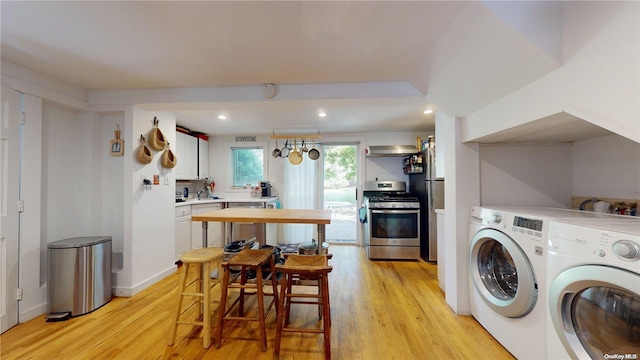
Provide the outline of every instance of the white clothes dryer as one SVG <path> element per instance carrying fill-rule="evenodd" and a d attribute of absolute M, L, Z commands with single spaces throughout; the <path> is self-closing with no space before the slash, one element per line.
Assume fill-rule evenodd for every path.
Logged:
<path fill-rule="evenodd" d="M 549 302 L 547 324 L 548 359 L 640 359 L 640 219 L 627 217 L 626 219 L 578 221 L 574 220 L 560 220 L 551 222 L 549 233 L 548 262 Z"/>
<path fill-rule="evenodd" d="M 546 251 L 549 224 L 551 220 L 561 218 L 589 219 L 606 218 L 610 215 L 564 209 L 543 208 L 487 207 L 472 207 L 470 226 L 469 262 L 470 312 L 484 328 L 511 353 L 518 359 L 545 359 L 547 355 L 546 316 L 547 312 Z"/>

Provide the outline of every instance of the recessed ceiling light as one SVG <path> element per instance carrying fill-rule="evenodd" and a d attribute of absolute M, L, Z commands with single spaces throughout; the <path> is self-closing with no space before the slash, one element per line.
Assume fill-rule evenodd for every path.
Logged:
<path fill-rule="evenodd" d="M 322 111 L 319 111 L 318 113 L 318 117 L 319 117 L 323 118 L 327 116 L 326 112 Z"/>
<path fill-rule="evenodd" d="M 227 118 L 227 116 L 223 114 L 219 114 L 217 118 L 220 120 L 226 120 Z"/>
<path fill-rule="evenodd" d="M 424 112 L 424 114 L 430 114 L 434 111 L 431 109 L 426 109 Z"/>

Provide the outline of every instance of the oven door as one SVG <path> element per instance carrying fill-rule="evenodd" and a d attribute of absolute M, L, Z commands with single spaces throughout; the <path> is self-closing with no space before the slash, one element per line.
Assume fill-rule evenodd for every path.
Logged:
<path fill-rule="evenodd" d="M 368 220 L 370 235 L 370 245 L 393 246 L 420 246 L 420 240 L 419 236 L 420 228 L 420 209 L 408 209 L 404 210 L 396 209 L 371 209 Z"/>

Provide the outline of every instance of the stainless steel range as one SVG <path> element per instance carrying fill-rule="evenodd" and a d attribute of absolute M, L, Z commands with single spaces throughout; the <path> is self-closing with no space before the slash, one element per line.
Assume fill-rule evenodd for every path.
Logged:
<path fill-rule="evenodd" d="M 363 210 L 360 215 L 361 222 L 365 224 L 364 231 L 364 240 L 365 252 L 370 259 L 405 259 L 418 260 L 420 256 L 420 203 L 418 198 L 406 193 L 406 183 L 401 181 L 370 181 L 364 183 L 363 191 L 364 199 Z"/>

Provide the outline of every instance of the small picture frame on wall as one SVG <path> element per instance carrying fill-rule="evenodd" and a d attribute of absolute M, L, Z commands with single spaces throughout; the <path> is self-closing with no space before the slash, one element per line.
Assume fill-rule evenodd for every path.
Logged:
<path fill-rule="evenodd" d="M 114 131 L 115 135 L 115 139 L 111 140 L 110 143 L 110 152 L 112 156 L 123 156 L 124 154 L 124 141 L 120 139 L 120 134 L 119 125 L 117 125 L 117 129 Z"/>
<path fill-rule="evenodd" d="M 114 156 L 123 156 L 124 154 L 124 142 L 121 140 L 115 139 L 111 141 L 111 155 Z"/>

